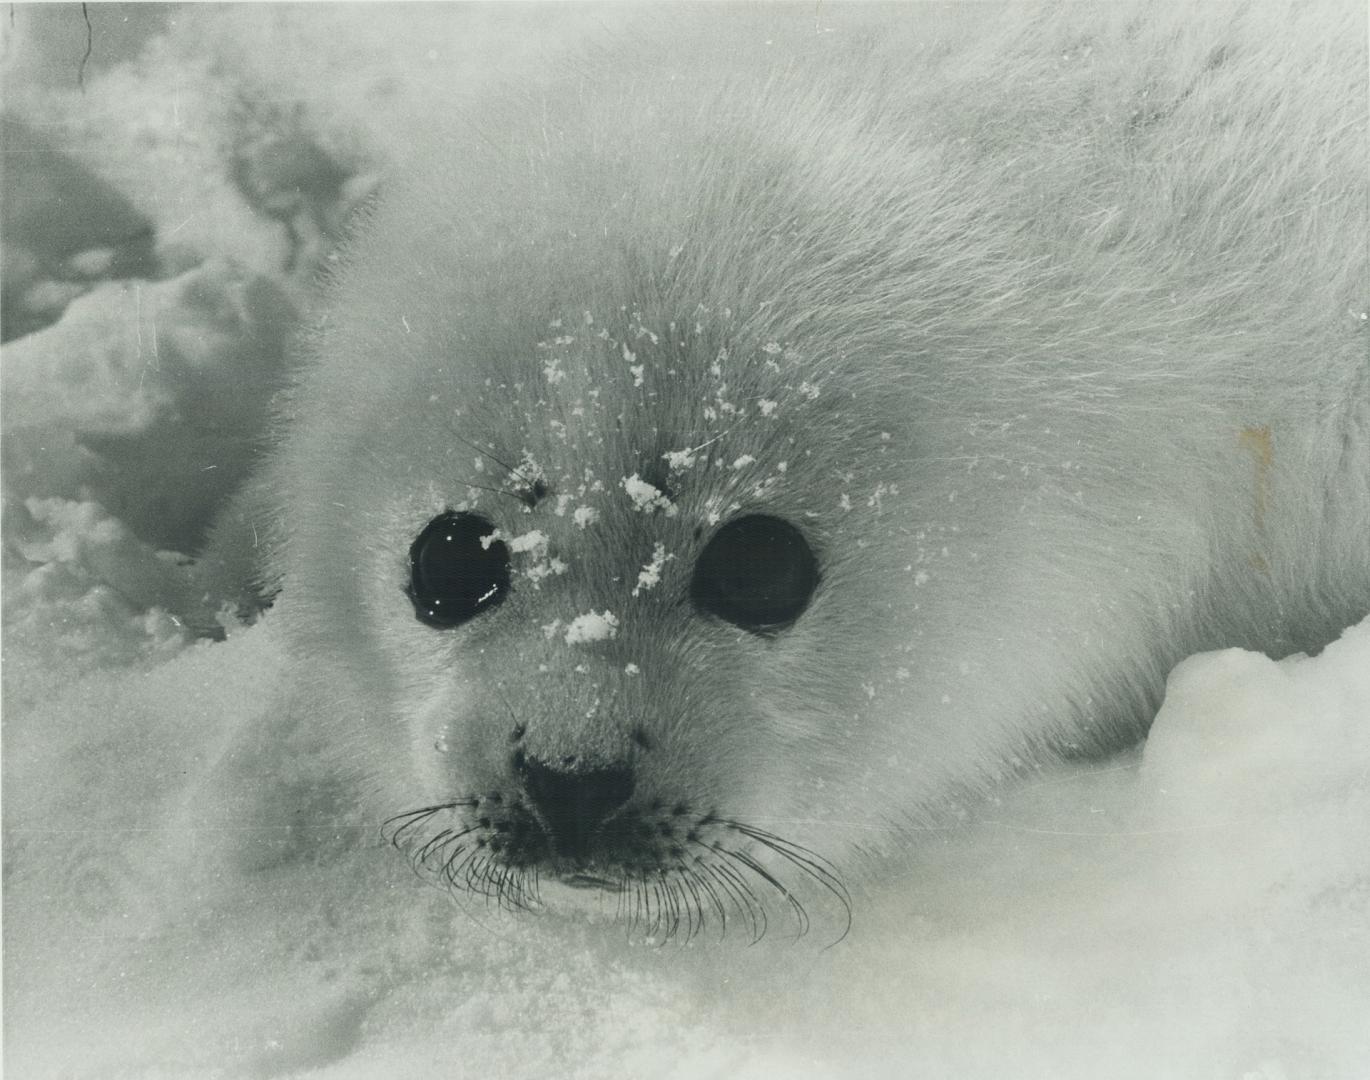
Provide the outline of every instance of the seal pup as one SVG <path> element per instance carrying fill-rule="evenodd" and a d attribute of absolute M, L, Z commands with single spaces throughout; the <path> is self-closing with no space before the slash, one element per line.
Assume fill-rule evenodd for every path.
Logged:
<path fill-rule="evenodd" d="M 264 581 L 289 642 L 292 674 L 281 729 L 312 732 L 363 814 L 449 888 L 536 907 L 549 880 L 578 887 L 652 933 L 689 936 L 712 922 L 762 932 L 768 914 L 850 909 L 851 889 L 952 798 L 1062 754 L 1104 753 L 1143 735 L 1174 661 L 1227 644 L 1283 653 L 1319 647 L 1370 608 L 1370 393 L 1364 13 L 1354 5 L 1272 5 L 1020 9 L 932 23 L 922 8 L 823 10 L 829 27 L 791 10 L 712 9 L 632 31 L 433 127 L 348 249 L 255 497 L 273 540 Z"/>

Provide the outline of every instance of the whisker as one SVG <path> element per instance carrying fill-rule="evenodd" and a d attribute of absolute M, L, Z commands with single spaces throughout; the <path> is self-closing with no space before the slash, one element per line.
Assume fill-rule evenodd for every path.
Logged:
<path fill-rule="evenodd" d="M 705 865 L 707 870 L 733 897 L 740 911 L 746 915 L 752 926 L 752 939 L 749 944 L 754 945 L 764 937 L 768 923 L 764 907 L 739 874 L 724 862 Z"/>
<path fill-rule="evenodd" d="M 491 855 L 487 853 L 482 864 L 482 884 L 487 898 L 494 901 L 497 908 L 502 907 L 502 900 L 500 888 L 500 874 L 502 869 Z"/>
<path fill-rule="evenodd" d="M 661 925 L 665 913 L 663 900 L 660 885 L 654 882 L 651 886 L 651 893 L 649 897 L 649 907 L 651 896 L 656 898 L 656 916 L 648 931 L 648 937 L 655 937 Z"/>
<path fill-rule="evenodd" d="M 785 898 L 795 915 L 797 924 L 796 940 L 804 936 L 809 930 L 809 918 L 802 904 L 789 889 L 764 867 L 749 855 L 739 851 L 727 851 L 727 854 L 752 871 Z"/>
<path fill-rule="evenodd" d="M 643 888 L 645 879 L 635 878 L 633 883 L 632 914 L 628 922 L 628 930 L 630 935 L 635 928 L 641 924 L 644 900 Z"/>
<path fill-rule="evenodd" d="M 456 875 L 476 854 L 478 849 L 473 846 L 469 847 L 462 846 L 457 848 L 453 853 L 444 863 L 439 873 L 453 888 L 457 888 Z M 456 860 L 465 852 L 465 857 L 459 864 Z"/>
<path fill-rule="evenodd" d="M 737 831 L 766 845 L 779 852 L 783 849 L 818 874 L 825 875 L 845 893 L 845 889 L 841 884 L 836 867 L 828 860 L 811 849 L 759 827 L 725 819 L 723 823 Z"/>
<path fill-rule="evenodd" d="M 499 883 L 498 887 L 503 904 L 507 906 L 507 910 L 518 912 L 527 911 L 523 881 L 523 874 L 515 868 L 505 866 L 498 868 Z"/>
<path fill-rule="evenodd" d="M 529 880 L 530 875 L 523 867 L 510 868 L 519 899 L 520 911 L 531 911 L 536 901 L 536 895 L 530 891 Z"/>
<path fill-rule="evenodd" d="M 408 812 L 388 819 L 381 825 L 381 836 L 397 848 L 401 846 L 400 838 L 406 830 L 424 823 L 443 809 L 442 807 L 432 807 Z M 404 821 L 397 827 L 387 837 L 387 829 L 393 822 Z"/>
<path fill-rule="evenodd" d="M 477 883 L 477 872 L 483 872 L 484 868 L 483 864 L 484 854 L 483 849 L 476 848 L 474 852 L 475 858 L 464 863 L 463 881 L 468 891 L 486 898 L 488 908 L 489 895 Z"/>
<path fill-rule="evenodd" d="M 505 489 L 488 486 L 475 483 L 468 480 L 458 480 L 454 482 L 464 486 L 489 493 L 507 496 L 515 499 L 521 503 L 526 505 L 526 500 L 521 496 L 515 492 Z"/>
<path fill-rule="evenodd" d="M 427 861 L 428 856 L 431 850 L 436 847 L 440 848 L 448 838 L 454 838 L 454 831 L 450 829 L 444 829 L 431 838 L 413 857 L 415 861 L 421 864 Z"/>
<path fill-rule="evenodd" d="M 382 822 L 380 827 L 383 838 L 389 826 L 396 822 L 402 822 L 388 838 L 391 843 L 399 846 L 396 838 L 409 828 L 427 820 L 437 813 L 444 811 L 473 806 L 478 801 L 474 798 L 466 797 L 439 804 L 412 809 L 393 816 Z"/>
<path fill-rule="evenodd" d="M 398 818 L 392 818 L 381 826 L 381 837 L 397 848 L 401 846 L 400 838 L 405 831 L 422 823 L 437 813 L 436 809 L 424 812 L 420 812 L 401 816 L 409 819 L 391 832 L 387 832 L 387 827 L 394 821 L 401 820 Z"/>
<path fill-rule="evenodd" d="M 482 877 L 483 887 L 489 900 L 493 901 L 497 909 L 504 909 L 504 900 L 501 890 L 501 877 L 502 869 L 492 856 L 487 854 L 484 861 Z"/>
<path fill-rule="evenodd" d="M 741 834 L 755 840 L 793 865 L 827 890 L 843 908 L 846 923 L 840 935 L 826 948 L 830 948 L 842 941 L 850 932 L 852 924 L 852 897 L 830 861 L 808 848 L 764 829 L 734 821 L 727 821 L 726 824 Z"/>
<path fill-rule="evenodd" d="M 736 829 L 744 835 L 751 837 L 795 866 L 829 891 L 843 906 L 846 911 L 849 930 L 851 917 L 851 896 L 845 885 L 837 875 L 831 863 L 809 849 L 764 831 L 737 824 Z"/>
<path fill-rule="evenodd" d="M 502 460 L 492 452 L 465 438 L 454 432 L 452 437 L 478 454 L 488 459 L 508 472 L 531 486 L 535 481 L 526 476 L 517 469 Z M 507 494 L 513 493 L 503 492 Z"/>
<path fill-rule="evenodd" d="M 681 889 L 689 892 L 692 902 L 686 910 L 694 915 L 687 927 L 686 945 L 698 934 L 702 932 L 705 924 L 705 911 L 703 903 L 692 877 L 687 868 L 681 866 L 676 868 L 679 885 Z"/>
<path fill-rule="evenodd" d="M 688 868 L 685 872 L 709 897 L 714 907 L 718 911 L 720 922 L 720 942 L 726 937 L 727 923 L 727 911 L 713 884 L 708 881 L 693 868 Z"/>
<path fill-rule="evenodd" d="M 666 940 L 674 939 L 678 933 L 681 920 L 680 896 L 674 883 L 664 871 L 660 873 L 662 887 L 665 891 L 670 919 L 670 925 L 666 935 Z"/>

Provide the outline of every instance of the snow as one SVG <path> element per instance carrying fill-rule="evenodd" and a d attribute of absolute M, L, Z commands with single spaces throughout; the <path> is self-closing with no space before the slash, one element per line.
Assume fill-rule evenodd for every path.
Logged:
<path fill-rule="evenodd" d="M 658 542 L 654 545 L 652 560 L 639 571 L 637 582 L 632 591 L 631 595 L 635 597 L 646 591 L 650 590 L 660 583 L 662 570 L 666 562 L 671 560 L 675 557 L 667 552 L 664 544 Z"/>
<path fill-rule="evenodd" d="M 497 530 L 489 536 L 481 538 L 482 547 L 487 547 L 497 539 L 507 539 L 511 553 L 526 557 L 520 560 L 518 572 L 536 588 L 545 577 L 565 573 L 568 567 L 564 561 L 549 555 L 550 538 L 540 530 L 531 530 L 516 537 L 505 537 Z"/>
<path fill-rule="evenodd" d="M 662 455 L 662 459 L 666 461 L 672 472 L 681 472 L 693 467 L 696 459 L 694 456 L 699 448 L 688 450 L 670 451 Z"/>
<path fill-rule="evenodd" d="M 184 554 L 247 469 L 302 294 L 287 248 L 308 254 L 306 218 L 327 231 L 327 213 L 282 205 L 260 190 L 252 206 L 209 168 L 209 115 L 225 70 L 281 79 L 263 43 L 289 37 L 292 15 L 273 30 L 233 10 L 190 17 L 172 9 L 128 34 L 128 63 L 97 55 L 79 95 L 44 16 L 22 10 L 5 71 L 8 105 L 29 122 L 60 127 L 101 182 L 70 180 L 87 233 L 24 252 L 18 307 L 27 335 L 5 344 L 4 783 L 4 1066 L 13 1077 L 605 1077 L 1215 1077 L 1269 1080 L 1370 1075 L 1370 618 L 1313 657 L 1268 658 L 1234 649 L 1191 657 L 1176 667 L 1146 746 L 1114 761 L 1064 765 L 970 809 L 963 821 L 917 839 L 904 872 L 859 896 L 852 932 L 835 948 L 820 929 L 797 943 L 778 931 L 751 948 L 735 937 L 660 945 L 626 938 L 609 913 L 575 907 L 524 918 L 453 900 L 414 875 L 369 822 L 285 827 L 270 859 L 247 865 L 219 858 L 223 842 L 196 805 L 204 776 L 233 733 L 269 715 L 285 665 L 272 614 L 249 626 L 207 605 Z M 392 149 L 384 122 L 394 98 L 360 93 L 334 105 L 317 34 L 298 51 L 320 145 L 360 178 Z M 156 220 L 157 251 L 128 253 L 99 235 L 101 222 L 134 214 Z M 261 782 L 285 789 L 318 766 L 315 749 L 283 740 Z M 330 119 L 347 107 L 370 116 L 373 144 L 347 148 Z M 371 22 L 339 13 L 334 58 L 376 41 Z M 614 635 L 616 617 L 588 612 L 564 627 L 568 643 Z M 661 492 L 634 475 L 622 487 L 643 512 L 675 509 Z M 486 30 L 517 51 L 526 25 L 485 12 Z M 356 188 L 298 183 L 342 205 Z M 294 242 L 273 212 L 300 214 Z M 697 449 L 668 455 L 672 468 L 688 468 Z M 669 557 L 659 548 L 641 574 L 648 579 Z M 540 560 L 539 533 L 515 539 Z M 155 254 L 156 280 L 139 277 Z"/>
<path fill-rule="evenodd" d="M 629 477 L 622 478 L 620 483 L 637 512 L 649 513 L 662 510 L 668 518 L 677 515 L 678 509 L 664 493 L 635 473 Z"/>
<path fill-rule="evenodd" d="M 1270 659 L 1234 650 L 1192 657 L 1176 669 L 1150 741 L 1141 754 L 1103 765 L 1066 767 L 991 802 L 954 829 L 925 837 L 905 878 L 864 898 L 850 936 L 837 948 L 776 934 L 750 949 L 735 939 L 656 947 L 626 940 L 606 917 L 522 917 L 455 904 L 413 875 L 368 827 L 311 838 L 309 849 L 263 869 L 214 866 L 212 840 L 177 827 L 183 801 L 226 734 L 267 707 L 283 662 L 271 615 L 215 644 L 180 642 L 134 660 L 109 647 L 108 661 L 77 674 L 12 629 L 6 659 L 6 1061 L 15 1076 L 286 1075 L 311 1067 L 322 1077 L 427 1077 L 438 1060 L 467 1076 L 835 1077 L 929 1075 L 1349 1077 L 1369 1062 L 1370 857 L 1366 850 L 1370 619 L 1313 658 Z M 110 639 L 142 640 L 134 624 L 110 622 L 97 631 Z M 284 753 L 271 783 L 302 767 Z"/>
<path fill-rule="evenodd" d="M 202 539 L 202 521 L 247 475 L 254 451 L 251 435 L 262 427 L 270 398 L 280 386 L 285 339 L 298 318 L 279 284 L 225 259 L 211 258 L 195 269 L 167 280 L 104 282 L 72 301 L 57 324 L 6 344 L 3 413 L 7 483 L 14 495 L 75 497 L 87 492 L 140 535 L 161 546 L 187 551 Z M 144 480 L 153 470 L 163 482 L 153 491 Z"/>
<path fill-rule="evenodd" d="M 612 639 L 617 635 L 619 620 L 612 612 L 606 610 L 601 613 L 590 612 L 579 615 L 572 619 L 565 632 L 565 641 L 569 644 L 589 643 Z"/>

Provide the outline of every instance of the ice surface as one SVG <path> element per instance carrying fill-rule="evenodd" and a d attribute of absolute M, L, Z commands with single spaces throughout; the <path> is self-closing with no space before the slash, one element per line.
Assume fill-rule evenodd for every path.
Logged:
<path fill-rule="evenodd" d="M 373 823 L 335 818 L 327 829 L 269 817 L 255 826 L 280 831 L 272 859 L 250 864 L 215 858 L 234 838 L 212 831 L 202 780 L 234 731 L 266 721 L 284 664 L 271 614 L 249 628 L 209 606 L 171 547 L 201 531 L 227 487 L 206 486 L 194 463 L 241 463 L 261 424 L 260 405 L 221 388 L 248 370 L 273 378 L 284 295 L 299 295 L 279 214 L 312 213 L 272 199 L 271 140 L 303 130 L 258 112 L 247 148 L 257 203 L 213 171 L 212 135 L 248 121 L 223 105 L 225 72 L 277 94 L 285 81 L 308 105 L 311 144 L 360 175 L 403 140 L 388 118 L 474 75 L 446 53 L 389 91 L 380 73 L 397 67 L 365 16 L 339 16 L 334 36 L 300 35 L 293 8 L 269 23 L 231 8 L 193 19 L 173 9 L 130 45 L 127 64 L 98 59 L 80 96 L 55 46 L 7 58 L 10 106 L 68 133 L 90 166 L 157 222 L 159 281 L 101 281 L 123 271 L 106 243 L 86 234 L 33 262 L 35 286 L 61 271 L 79 284 L 37 314 L 56 323 L 6 349 L 7 514 L 5 580 L 5 1067 L 13 1077 L 705 1077 L 1226 1077 L 1262 1080 L 1370 1075 L 1370 620 L 1315 657 L 1276 661 L 1234 650 L 1192 657 L 1176 668 L 1146 748 L 1108 764 L 1064 766 L 921 838 L 902 877 L 859 897 L 851 936 L 825 952 L 822 938 L 632 943 L 596 908 L 522 919 L 449 900 L 382 844 Z M 309 747 L 281 739 L 261 780 L 287 790 L 316 767 Z M 483 9 L 466 51 L 493 39 L 537 57 L 520 24 Z M 345 111 L 369 117 L 370 144 L 348 147 L 332 120 Z M 631 477 L 623 489 L 646 509 L 665 509 L 656 490 Z M 222 623 L 227 640 L 197 643 L 187 622 Z M 191 401 L 214 425 L 176 425 Z M 567 633 L 612 630 L 606 612 Z M 288 41 L 301 42 L 294 66 L 278 62 Z M 158 505 L 183 513 L 170 534 Z"/>

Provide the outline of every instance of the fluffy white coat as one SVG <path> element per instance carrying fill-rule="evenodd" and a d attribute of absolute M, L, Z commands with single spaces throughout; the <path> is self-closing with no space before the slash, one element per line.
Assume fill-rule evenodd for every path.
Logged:
<path fill-rule="evenodd" d="M 344 803 L 368 820 L 515 783 L 506 760 L 513 727 L 539 757 L 636 758 L 636 806 L 663 799 L 765 828 L 822 855 L 846 877 L 966 789 L 978 789 L 1042 756 L 1121 746 L 1144 733 L 1171 664 L 1194 651 L 1234 644 L 1281 654 L 1318 647 L 1370 608 L 1370 356 L 1365 16 L 1355 3 L 1034 8 L 775 8 L 644 15 L 642 26 L 556 60 L 506 93 L 439 119 L 351 247 L 259 492 L 278 540 L 269 573 L 293 650 L 292 693 L 273 721 L 331 748 Z M 696 611 L 686 599 L 693 562 L 718 523 L 760 511 L 802 528 L 820 560 L 815 600 L 789 631 L 758 637 Z M 450 632 L 420 624 L 405 593 L 412 539 L 443 510 L 476 510 L 515 548 L 513 592 L 502 606 Z M 533 478 L 550 490 L 533 508 L 507 496 Z"/>

